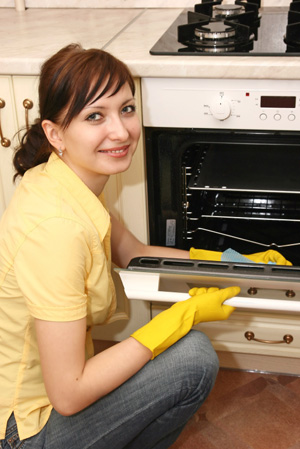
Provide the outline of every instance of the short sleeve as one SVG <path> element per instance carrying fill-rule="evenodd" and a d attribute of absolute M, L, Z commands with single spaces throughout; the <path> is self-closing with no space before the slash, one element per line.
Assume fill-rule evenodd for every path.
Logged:
<path fill-rule="evenodd" d="M 82 224 L 71 219 L 58 217 L 46 219 L 28 234 L 19 248 L 16 256 L 14 266 L 16 278 L 20 289 L 26 301 L 30 314 L 36 318 L 52 321 L 70 321 L 82 318 L 87 315 L 87 297 L 85 285 L 92 262 L 89 237 L 89 233 Z"/>

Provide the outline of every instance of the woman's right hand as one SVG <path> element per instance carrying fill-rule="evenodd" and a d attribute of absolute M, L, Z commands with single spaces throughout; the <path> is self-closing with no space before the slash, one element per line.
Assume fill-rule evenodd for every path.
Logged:
<path fill-rule="evenodd" d="M 195 288 L 188 291 L 191 296 L 188 300 L 178 302 L 168 309 L 162 312 L 154 318 L 147 324 L 132 334 L 132 337 L 151 350 L 153 359 L 189 332 L 192 327 L 200 322 L 223 320 L 227 319 L 235 308 L 223 304 L 225 300 L 237 295 L 241 292 L 239 287 L 229 287 L 224 289 L 212 288 Z"/>

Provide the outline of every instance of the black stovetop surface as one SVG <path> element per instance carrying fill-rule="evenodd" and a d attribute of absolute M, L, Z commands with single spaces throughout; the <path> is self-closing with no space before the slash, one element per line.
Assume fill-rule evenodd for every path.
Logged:
<path fill-rule="evenodd" d="M 248 52 L 224 52 L 212 53 L 189 50 L 182 44 L 177 41 L 177 26 L 187 24 L 187 15 L 188 9 L 184 10 L 150 50 L 150 54 L 155 55 L 194 56 L 300 56 L 300 52 L 286 52 L 287 47 L 284 41 L 288 19 L 288 8 L 280 7 L 273 8 L 261 8 L 260 13 L 261 17 L 257 40 L 254 41 L 253 49 Z"/>

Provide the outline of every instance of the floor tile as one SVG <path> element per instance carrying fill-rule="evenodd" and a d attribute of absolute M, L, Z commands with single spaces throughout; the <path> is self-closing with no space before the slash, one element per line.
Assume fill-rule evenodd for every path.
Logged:
<path fill-rule="evenodd" d="M 240 371 L 236 370 L 220 369 L 215 386 L 209 397 L 201 408 L 189 422 L 177 441 L 170 447 L 173 449 L 300 449 L 300 427 L 299 423 L 300 409 L 300 377 L 282 375 Z"/>

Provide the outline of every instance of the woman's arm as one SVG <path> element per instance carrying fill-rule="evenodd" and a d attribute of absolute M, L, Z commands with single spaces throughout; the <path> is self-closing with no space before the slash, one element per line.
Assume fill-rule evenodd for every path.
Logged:
<path fill-rule="evenodd" d="M 117 344 L 86 361 L 85 356 L 86 319 L 69 322 L 54 322 L 35 319 L 35 324 L 43 374 L 47 393 L 52 404 L 57 411 L 64 415 L 71 415 L 81 410 L 116 388 L 141 369 L 150 359 L 152 355 L 150 350 L 131 337 Z M 189 258 L 189 252 L 166 247 L 149 246 L 142 243 L 112 215 L 112 259 L 119 267 L 126 267 L 132 258 L 140 256 Z"/>
<path fill-rule="evenodd" d="M 131 337 L 121 342 L 85 361 L 86 318 L 70 322 L 53 322 L 35 319 L 35 324 L 44 381 L 48 396 L 54 408 L 62 415 L 69 416 L 83 409 L 119 386 L 141 369 L 150 359 L 152 355 L 150 350 Z"/>
<path fill-rule="evenodd" d="M 146 245 L 141 242 L 129 231 L 113 216 L 111 216 L 112 222 L 112 235 L 111 239 L 112 251 L 112 259 L 115 264 L 122 268 L 127 266 L 131 259 L 142 256 L 149 257 L 159 257 L 184 258 L 189 259 L 189 251 L 180 250 L 175 248 L 154 246 Z"/>

